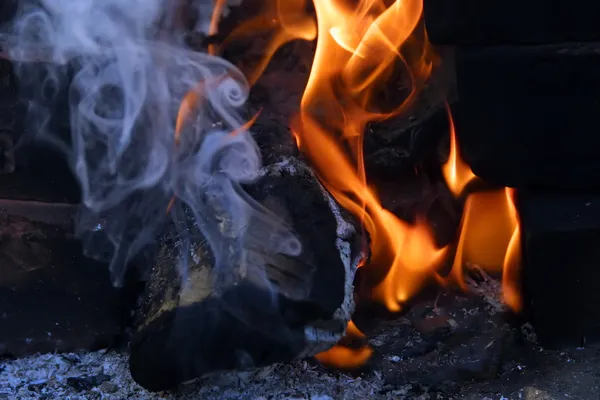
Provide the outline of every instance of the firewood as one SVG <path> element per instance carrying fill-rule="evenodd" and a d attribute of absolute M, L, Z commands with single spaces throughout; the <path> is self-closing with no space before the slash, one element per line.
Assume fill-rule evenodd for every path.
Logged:
<path fill-rule="evenodd" d="M 284 158 L 280 162 L 263 167 L 260 179 L 245 189 L 255 200 L 286 220 L 301 243 L 303 251 L 296 257 L 262 251 L 259 246 L 248 245 L 243 250 L 243 259 L 260 256 L 264 263 L 260 274 L 242 265 L 227 265 L 226 280 L 216 267 L 214 254 L 205 237 L 197 236 L 192 241 L 186 279 L 180 279 L 180 261 L 178 250 L 181 244 L 181 234 L 175 231 L 165 234 L 145 292 L 141 298 L 135 332 L 131 345 L 130 368 L 133 379 L 149 390 L 164 390 L 186 381 L 217 371 L 245 369 L 312 356 L 333 346 L 343 334 L 354 308 L 353 293 L 353 278 L 358 263 L 364 256 L 360 229 L 352 218 L 335 203 L 306 165 L 294 158 Z"/>

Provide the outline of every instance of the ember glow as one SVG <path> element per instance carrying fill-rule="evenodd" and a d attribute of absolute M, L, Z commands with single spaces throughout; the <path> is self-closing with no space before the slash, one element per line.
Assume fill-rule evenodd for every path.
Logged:
<path fill-rule="evenodd" d="M 363 137 L 366 125 L 397 115 L 408 108 L 432 71 L 434 57 L 422 25 L 423 0 L 363 0 L 353 4 L 340 0 L 314 0 L 317 24 L 317 45 L 309 79 L 303 96 L 299 113 L 293 120 L 291 126 L 297 144 L 322 182 L 340 204 L 360 218 L 371 237 L 371 259 L 362 268 L 384 273 L 384 278 L 372 284 L 367 294 L 361 292 L 360 296 L 383 303 L 390 311 L 400 311 L 404 303 L 421 291 L 425 285 L 436 281 L 444 285 L 455 284 L 466 289 L 464 265 L 474 264 L 490 272 L 504 272 L 503 283 L 505 302 L 514 309 L 520 309 L 520 299 L 516 284 L 519 264 L 519 227 L 510 189 L 468 194 L 456 246 L 436 247 L 430 227 L 422 217 L 414 224 L 407 223 L 383 208 L 376 193 L 368 186 L 363 159 Z M 449 189 L 458 199 L 476 176 L 460 157 L 451 115 L 449 111 L 451 148 L 449 158 L 442 170 Z M 316 357 L 324 364 L 341 367 L 355 367 L 365 363 L 371 353 L 369 348 L 351 349 L 341 345 Z M 404 99 L 391 109 L 383 110 L 375 101 L 376 95 L 390 86 L 396 75 L 402 75 L 410 87 Z M 455 257 L 450 276 L 442 277 L 439 270 L 450 257 Z M 307 23 L 304 32 L 296 25 L 295 36 L 309 38 L 313 35 L 312 26 Z M 352 322 L 346 334 L 352 338 L 360 338 L 362 334 Z M 274 50 L 270 46 L 266 54 L 271 55 Z M 302 2 L 289 1 L 298 5 L 297 12 Z M 273 40 L 278 46 L 282 40 Z"/>

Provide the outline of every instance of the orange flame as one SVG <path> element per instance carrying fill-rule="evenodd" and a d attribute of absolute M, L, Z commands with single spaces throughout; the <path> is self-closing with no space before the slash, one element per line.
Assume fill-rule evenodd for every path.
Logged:
<path fill-rule="evenodd" d="M 212 14 L 209 28 L 208 35 L 215 35 L 218 31 L 218 25 L 224 8 L 227 0 L 215 0 L 215 6 L 214 4 L 213 14 Z M 213 44 L 208 45 L 208 53 L 214 56 L 217 52 L 217 47 Z"/>
<path fill-rule="evenodd" d="M 267 35 L 269 39 L 258 62 L 250 68 L 243 68 L 247 78 L 251 85 L 255 83 L 265 70 L 270 60 L 278 49 L 285 44 L 296 39 L 313 40 L 317 34 L 316 26 L 313 18 L 306 13 L 306 0 L 273 0 L 267 2 L 266 8 L 255 17 L 241 24 L 228 36 L 222 46 L 226 46 L 235 41 L 249 37 L 247 36 Z"/>
<path fill-rule="evenodd" d="M 473 193 L 467 197 L 464 208 L 460 234 L 451 274 L 454 279 L 463 289 L 467 289 L 464 279 L 464 265 L 468 263 L 476 265 L 486 271 L 493 273 L 501 273 L 504 267 L 511 241 L 518 240 L 512 238 L 519 233 L 515 233 L 518 228 L 516 214 L 511 212 L 513 206 L 511 200 L 506 194 L 507 189 L 501 189 L 492 191 Z M 516 251 L 516 244 L 512 244 L 513 252 Z"/>
<path fill-rule="evenodd" d="M 465 275 L 464 266 L 468 264 L 473 264 L 488 272 L 495 273 L 502 273 L 502 293 L 504 302 L 515 311 L 520 311 L 522 307 L 522 300 L 519 289 L 521 256 L 520 249 L 520 230 L 517 212 L 514 203 L 514 190 L 509 188 L 469 194 L 465 203 L 460 228 L 460 232 L 450 276 L 452 281 L 458 284 L 463 290 L 469 290 L 464 279 Z M 456 197 L 460 196 L 467 185 L 477 178 L 472 172 L 469 166 L 463 162 L 458 153 L 458 146 L 451 114 L 449 109 L 451 142 L 449 159 L 443 167 L 443 172 L 448 186 Z M 449 283 L 444 279 L 439 277 L 438 281 L 443 284 Z"/>
<path fill-rule="evenodd" d="M 446 249 L 436 249 L 431 233 L 425 223 L 419 220 L 414 226 L 400 220 L 382 207 L 376 194 L 367 185 L 363 159 L 362 140 L 366 124 L 387 118 L 406 109 L 431 71 L 426 36 L 415 41 L 419 45 L 412 49 L 418 55 L 404 56 L 401 47 L 415 30 L 422 16 L 422 0 L 395 1 L 388 8 L 382 0 L 363 0 L 354 8 L 339 0 L 314 1 L 319 34 L 312 68 L 302 100 L 300 114 L 292 123 L 293 134 L 300 149 L 309 159 L 314 170 L 329 191 L 343 207 L 360 217 L 371 236 L 372 249 L 369 270 L 384 272 L 370 279 L 375 287 L 370 294 L 372 298 L 382 302 L 391 310 L 399 310 L 402 303 L 417 293 L 430 278 L 446 253 Z M 405 99 L 390 111 L 382 111 L 372 100 L 387 88 L 398 66 L 403 67 L 410 82 L 410 90 Z M 342 346 L 337 346 L 317 357 L 322 362 L 340 367 L 354 367 L 365 363 L 372 351 L 368 346 L 355 350 Z"/>
<path fill-rule="evenodd" d="M 518 312 L 522 310 L 523 300 L 519 288 L 521 260 L 521 241 L 520 226 L 518 222 L 518 216 L 516 208 L 514 204 L 514 189 L 506 188 L 505 192 L 506 196 L 506 200 L 509 205 L 510 217 L 515 226 L 508 245 L 503 263 L 502 288 L 503 300 L 513 311 Z"/>
<path fill-rule="evenodd" d="M 195 88 L 187 92 L 182 101 L 176 118 L 175 135 L 175 144 L 180 145 L 180 136 L 184 126 L 192 114 L 194 109 L 198 106 L 198 102 L 204 99 L 201 95 L 207 88 L 212 88 L 208 85 L 216 85 L 220 83 L 229 76 L 225 74 L 207 81 L 200 81 Z"/>
<path fill-rule="evenodd" d="M 464 290 L 469 290 L 464 279 L 465 275 L 464 266 L 468 264 L 473 264 L 490 273 L 502 273 L 502 291 L 504 302 L 512 309 L 518 312 L 521 308 L 522 302 L 518 287 L 521 257 L 520 250 L 520 230 L 517 212 L 513 200 L 514 190 L 509 188 L 497 190 L 471 193 L 466 197 L 460 228 L 460 232 L 450 276 L 452 281 Z M 443 165 L 443 173 L 447 184 L 451 191 L 456 197 L 460 196 L 467 185 L 477 178 L 466 163 L 460 158 L 452 116 L 449 107 L 447 106 L 450 123 L 450 153 L 447 163 Z M 437 280 L 444 285 L 449 282 L 441 278 Z"/>
<path fill-rule="evenodd" d="M 445 180 L 450 190 L 455 197 L 459 197 L 467 185 L 476 178 L 476 177 L 468 165 L 462 161 L 459 154 L 454 123 L 449 105 L 446 102 L 446 109 L 448 113 L 450 125 L 450 151 L 448 161 L 443 165 L 442 169 Z"/>
<path fill-rule="evenodd" d="M 371 357 L 373 352 L 371 348 L 365 346 L 357 348 L 351 348 L 338 345 L 327 351 L 318 354 L 315 358 L 324 365 L 337 366 L 342 366 L 346 368 L 354 368 L 359 367 L 366 363 Z M 360 331 L 352 321 L 350 321 L 346 331 L 346 338 L 359 339 L 364 339 L 365 335 Z"/>
<path fill-rule="evenodd" d="M 362 219 L 372 238 L 371 266 L 390 269 L 385 279 L 375 286 L 372 296 L 394 311 L 400 309 L 400 304 L 418 292 L 432 274 L 431 267 L 442 259 L 445 250 L 436 250 L 429 229 L 421 221 L 413 226 L 400 220 L 382 207 L 376 194 L 367 186 L 362 156 L 362 137 L 367 123 L 386 118 L 405 109 L 418 89 L 418 84 L 427 77 L 431 69 L 431 63 L 422 63 L 427 47 L 423 45 L 418 61 L 411 65 L 402 54 L 400 47 L 414 31 L 421 19 L 422 0 L 395 1 L 387 8 L 382 0 L 361 1 L 354 9 L 341 0 L 314 1 L 319 34 L 311 73 L 302 99 L 300 116 L 291 125 L 302 152 L 310 159 L 311 165 L 323 183 L 341 205 Z M 408 97 L 391 111 L 380 112 L 372 101 L 375 95 L 388 85 L 393 70 L 399 63 L 403 65 L 413 84 Z"/>

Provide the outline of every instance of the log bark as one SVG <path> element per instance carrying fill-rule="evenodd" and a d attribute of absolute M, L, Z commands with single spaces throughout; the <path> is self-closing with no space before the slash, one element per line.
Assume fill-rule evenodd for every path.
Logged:
<path fill-rule="evenodd" d="M 268 261 L 264 272 L 268 279 L 256 279 L 256 274 L 244 273 L 242 265 L 230 265 L 232 277 L 225 282 L 217 278 L 212 250 L 203 238 L 194 241 L 187 280 L 182 284 L 178 273 L 177 235 L 165 235 L 145 292 L 140 303 L 137 327 L 131 345 L 130 368 L 133 378 L 148 390 L 165 390 L 185 381 L 217 371 L 251 368 L 311 356 L 332 347 L 343 334 L 354 308 L 353 293 L 353 278 L 358 263 L 363 257 L 360 231 L 352 220 L 331 198 L 308 168 L 296 158 L 286 158 L 263 169 L 262 177 L 246 190 L 253 198 L 279 215 L 287 215 L 287 221 L 302 244 L 302 253 L 295 258 L 278 254 L 261 254 Z M 249 258 L 254 249 L 245 249 Z"/>

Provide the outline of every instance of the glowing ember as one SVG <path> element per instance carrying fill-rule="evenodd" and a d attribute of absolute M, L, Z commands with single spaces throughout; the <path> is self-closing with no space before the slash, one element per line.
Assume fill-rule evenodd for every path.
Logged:
<path fill-rule="evenodd" d="M 334 366 L 342 366 L 348 368 L 354 368 L 363 365 L 371 356 L 373 352 L 369 347 L 351 348 L 338 345 L 327 351 L 321 353 L 316 356 L 317 360 L 325 365 Z M 360 331 L 351 320 L 347 328 L 346 337 L 352 339 L 364 339 L 365 335 Z"/>

